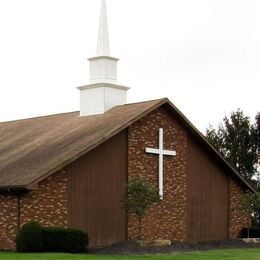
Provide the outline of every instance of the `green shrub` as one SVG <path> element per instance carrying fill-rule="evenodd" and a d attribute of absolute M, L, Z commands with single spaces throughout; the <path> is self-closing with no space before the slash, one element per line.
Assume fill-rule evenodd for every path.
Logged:
<path fill-rule="evenodd" d="M 86 252 L 88 243 L 88 237 L 87 233 L 77 230 L 71 229 L 57 228 L 50 227 L 46 228 L 43 228 L 43 236 L 44 250 L 47 252 L 62 252 L 77 253 Z"/>
<path fill-rule="evenodd" d="M 251 227 L 249 228 L 243 228 L 241 231 L 241 237 L 244 238 L 260 238 L 260 227 Z"/>
<path fill-rule="evenodd" d="M 16 239 L 16 247 L 17 251 L 22 252 L 38 252 L 42 251 L 43 247 L 43 243 L 42 228 L 40 224 L 34 221 L 31 221 L 22 226 L 22 227 L 18 233 Z"/>
<path fill-rule="evenodd" d="M 30 221 L 21 228 L 17 235 L 16 240 L 16 247 L 17 251 L 22 252 L 57 252 L 80 253 L 87 251 L 88 241 L 88 237 L 87 233 L 79 230 L 71 229 L 60 228 L 50 227 L 42 227 L 39 223 L 34 221 Z"/>

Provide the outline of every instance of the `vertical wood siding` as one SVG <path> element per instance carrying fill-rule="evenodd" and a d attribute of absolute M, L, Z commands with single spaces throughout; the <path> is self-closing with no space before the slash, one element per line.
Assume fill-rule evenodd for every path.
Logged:
<path fill-rule="evenodd" d="M 188 141 L 188 167 L 187 171 L 188 179 L 188 240 L 192 242 L 199 241 L 205 241 L 227 239 L 228 237 L 228 214 L 229 202 L 228 175 L 210 156 L 190 135 Z"/>
<path fill-rule="evenodd" d="M 90 240 L 90 246 L 102 246 L 125 240 L 126 236 L 126 219 L 125 212 L 121 207 L 121 203 L 122 197 L 125 191 L 125 184 L 127 176 L 127 131 L 125 130 L 85 155 L 68 166 L 66 170 L 68 173 L 68 227 L 84 230 L 88 232 Z"/>

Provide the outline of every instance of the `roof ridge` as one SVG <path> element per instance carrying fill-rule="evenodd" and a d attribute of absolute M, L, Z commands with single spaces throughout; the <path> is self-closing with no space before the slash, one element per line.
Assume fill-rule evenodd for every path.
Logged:
<path fill-rule="evenodd" d="M 9 123 L 21 121 L 23 121 L 35 119 L 49 117 L 61 115 L 76 113 L 78 112 L 79 114 L 79 111 L 73 111 L 69 112 L 66 112 L 51 114 L 46 115 L 34 116 L 26 118 L 16 119 L 14 120 L 0 121 L 0 124 Z"/>
<path fill-rule="evenodd" d="M 46 115 L 34 116 L 26 118 L 16 119 L 14 120 L 0 121 L 0 124 L 16 122 L 20 121 L 24 121 L 29 120 L 42 118 L 56 116 L 62 115 L 75 113 L 79 113 L 79 111 L 73 111 L 69 112 L 66 112 L 50 114 Z M 148 100 L 139 102 L 129 103 L 124 105 L 114 106 L 116 107 L 120 107 L 133 105 L 146 103 L 158 101 L 168 101 L 168 98 L 162 98 L 160 99 Z"/>
<path fill-rule="evenodd" d="M 157 102 L 155 101 L 160 102 L 165 101 L 165 102 L 169 100 L 169 99 L 165 97 L 165 98 L 156 99 L 143 101 L 130 103 L 124 104 L 126 105 L 120 105 L 122 106 L 126 106 L 140 104 L 152 102 Z"/>

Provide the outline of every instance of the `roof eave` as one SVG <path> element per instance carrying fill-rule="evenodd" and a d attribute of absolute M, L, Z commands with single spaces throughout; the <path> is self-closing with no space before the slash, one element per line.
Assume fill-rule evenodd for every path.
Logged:
<path fill-rule="evenodd" d="M 25 186 L 1 186 L 0 188 L 0 192 L 15 192 L 20 191 L 18 192 L 23 191 L 28 191 L 32 189 L 29 189 Z"/>

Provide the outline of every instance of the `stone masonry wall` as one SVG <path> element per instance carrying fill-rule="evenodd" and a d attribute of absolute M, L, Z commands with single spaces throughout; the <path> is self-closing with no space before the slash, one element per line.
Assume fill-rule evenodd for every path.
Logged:
<path fill-rule="evenodd" d="M 20 196 L 20 226 L 31 220 L 39 221 L 43 226 L 52 226 L 67 227 L 67 175 L 65 171 L 59 171 L 46 179 L 39 183 L 38 189 Z M 15 250 L 15 239 L 18 229 L 18 201 L 17 196 L 13 195 L 0 195 L 0 249 Z"/>
<path fill-rule="evenodd" d="M 240 185 L 232 178 L 230 178 L 229 181 L 230 201 L 230 206 L 229 227 L 229 238 L 231 239 L 235 239 L 240 237 L 240 232 L 243 227 L 247 227 L 251 225 L 251 218 L 250 214 L 246 211 L 239 209 L 239 204 L 240 196 L 245 193 L 244 192 L 244 191 Z"/>
<path fill-rule="evenodd" d="M 128 164 L 129 180 L 137 177 L 141 177 L 158 187 L 158 155 L 144 153 L 146 147 L 154 148 L 158 148 L 158 140 L 159 128 L 163 128 L 164 132 L 164 149 L 174 150 L 178 153 L 176 157 L 168 156 L 164 156 L 164 199 L 152 206 L 144 217 L 142 231 L 142 239 L 165 239 L 183 241 L 187 240 L 187 209 L 187 188 L 186 163 L 187 139 L 186 132 L 178 122 L 173 119 L 163 107 L 161 107 L 129 127 Z M 128 218 L 128 239 L 136 239 L 138 236 L 138 222 L 133 213 Z"/>

